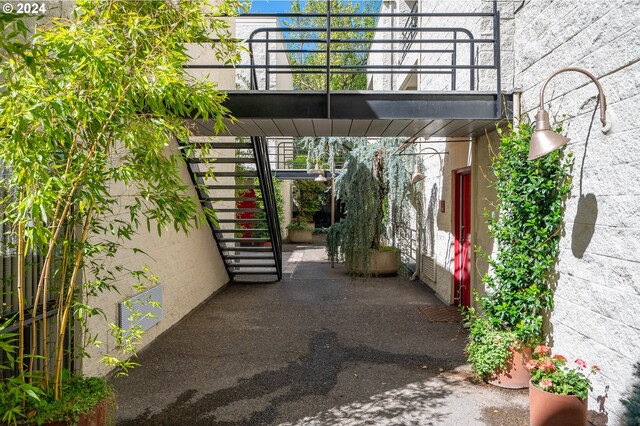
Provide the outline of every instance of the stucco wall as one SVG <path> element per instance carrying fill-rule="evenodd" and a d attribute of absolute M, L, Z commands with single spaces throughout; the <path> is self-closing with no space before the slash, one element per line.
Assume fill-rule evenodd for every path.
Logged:
<path fill-rule="evenodd" d="M 540 85 L 553 71 L 566 66 L 577 66 L 587 69 L 599 78 L 606 94 L 609 107 L 615 114 L 612 131 L 606 135 L 600 132 L 597 114 L 589 135 L 597 90 L 587 78 L 577 73 L 558 75 L 546 89 L 546 101 L 552 116 L 567 117 L 564 126 L 571 141 L 568 148 L 575 156 L 571 197 L 567 204 L 564 233 L 561 242 L 562 249 L 557 270 L 559 274 L 555 296 L 555 307 L 548 326 L 555 348 L 572 358 L 579 357 L 602 366 L 603 372 L 596 377 L 590 403 L 591 410 L 601 411 L 601 419 L 608 419 L 609 424 L 620 424 L 624 409 L 619 399 L 631 390 L 633 366 L 640 358 L 640 285 L 636 279 L 640 274 L 640 189 L 636 183 L 640 170 L 640 153 L 637 148 L 640 137 L 640 104 L 638 94 L 640 86 L 640 18 L 638 1 L 615 0 L 610 2 L 588 1 L 579 3 L 547 0 L 526 1 L 515 15 L 516 84 L 524 89 L 523 98 L 524 110 L 533 116 L 537 107 Z"/>
<path fill-rule="evenodd" d="M 134 236 L 108 265 L 113 268 L 118 265 L 135 270 L 139 270 L 146 266 L 158 279 L 158 283 L 164 284 L 163 301 L 162 306 L 164 317 L 159 323 L 145 332 L 140 348 L 145 346 L 178 321 L 208 297 L 228 282 L 228 277 L 208 225 L 204 222 L 199 228 L 191 230 L 189 235 L 175 232 L 172 228 L 163 230 L 159 237 L 152 225 L 152 232 L 147 232 L 144 224 L 138 234 Z M 118 278 L 115 283 L 120 293 L 114 292 L 100 294 L 98 298 L 89 301 L 91 305 L 101 308 L 106 315 L 106 319 L 95 317 L 89 322 L 89 334 L 96 335 L 103 345 L 99 347 L 91 346 L 86 349 L 90 357 L 82 360 L 82 372 L 87 375 L 105 375 L 110 369 L 98 363 L 103 353 L 117 355 L 118 350 L 112 337 L 109 332 L 108 323 L 118 323 L 117 308 L 118 303 L 136 294 L 131 276 L 124 272 L 119 273 L 112 269 Z M 123 206 L 132 188 L 114 187 L 112 193 L 121 196 Z M 185 164 L 181 164 L 183 181 L 191 183 Z M 142 250 L 147 254 L 137 254 L 132 251 L 133 246 Z M 196 197 L 195 189 L 191 186 L 188 191 L 189 196 Z M 123 209 L 120 213 L 125 219 L 129 212 Z M 176 149 L 175 142 L 170 149 Z"/>

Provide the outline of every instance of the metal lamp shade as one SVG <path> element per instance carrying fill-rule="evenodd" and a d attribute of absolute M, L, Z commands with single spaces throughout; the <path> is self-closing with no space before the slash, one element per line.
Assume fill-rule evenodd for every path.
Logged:
<path fill-rule="evenodd" d="M 414 185 L 418 182 L 425 179 L 425 175 L 424 174 L 420 172 L 419 166 L 420 165 L 416 164 L 414 169 L 414 173 L 412 175 L 411 181 Z"/>
<path fill-rule="evenodd" d="M 327 178 L 322 174 L 320 175 L 313 180 L 317 182 L 321 182 L 325 183 L 327 182 Z"/>
<path fill-rule="evenodd" d="M 536 129 L 531 138 L 528 159 L 533 160 L 545 155 L 561 147 L 571 140 L 551 130 L 548 113 L 544 110 L 539 110 L 536 116 Z"/>
<path fill-rule="evenodd" d="M 320 174 L 323 173 L 323 170 L 319 169 L 319 163 L 320 162 L 316 161 L 314 168 L 309 171 L 309 172 L 314 174 L 316 173 Z"/>

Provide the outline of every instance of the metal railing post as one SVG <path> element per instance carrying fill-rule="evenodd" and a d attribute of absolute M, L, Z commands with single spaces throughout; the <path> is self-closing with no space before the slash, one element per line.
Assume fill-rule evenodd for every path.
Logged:
<path fill-rule="evenodd" d="M 494 25 L 493 29 L 494 49 L 494 64 L 496 68 L 496 119 L 501 119 L 502 113 L 502 104 L 501 83 L 500 44 L 500 13 L 497 7 L 497 2 L 494 0 Z"/>
<path fill-rule="evenodd" d="M 331 50 L 330 46 L 331 42 L 331 1 L 327 0 L 326 18 L 327 22 L 326 41 L 326 89 L 327 111 L 326 116 L 328 119 L 331 118 L 331 98 L 330 100 L 331 92 L 330 80 L 331 74 L 330 66 L 331 64 L 330 59 Z"/>

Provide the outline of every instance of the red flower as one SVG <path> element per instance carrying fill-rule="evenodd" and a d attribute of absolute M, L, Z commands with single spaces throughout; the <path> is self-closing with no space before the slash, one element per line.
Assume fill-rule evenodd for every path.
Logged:
<path fill-rule="evenodd" d="M 591 368 L 592 371 L 594 372 L 598 372 L 602 369 L 599 366 L 594 364 Z"/>
<path fill-rule="evenodd" d="M 580 359 L 576 359 L 575 362 L 578 366 L 582 368 L 586 368 L 587 367 L 587 363 L 584 360 Z"/>
<path fill-rule="evenodd" d="M 539 383 L 542 388 L 549 388 L 551 387 L 553 383 L 552 383 L 551 379 L 544 379 L 539 382 Z"/>
<path fill-rule="evenodd" d="M 539 355 L 550 355 L 551 353 L 551 349 L 549 346 L 543 345 L 538 345 L 534 350 L 534 354 Z"/>
<path fill-rule="evenodd" d="M 552 358 L 556 359 L 561 360 L 565 362 L 567 362 L 567 358 L 562 355 L 558 354 L 552 356 L 554 357 Z"/>

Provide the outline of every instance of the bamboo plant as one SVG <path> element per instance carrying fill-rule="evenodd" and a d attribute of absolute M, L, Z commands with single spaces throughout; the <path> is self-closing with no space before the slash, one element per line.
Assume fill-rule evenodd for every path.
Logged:
<path fill-rule="evenodd" d="M 128 272 L 140 286 L 155 277 L 147 268 L 132 270 L 110 264 L 118 251 L 142 226 L 160 232 L 168 227 L 186 232 L 201 220 L 196 202 L 188 196 L 179 172 L 180 154 L 168 148 L 172 138 L 185 139 L 189 132 L 180 118 L 193 113 L 214 121 L 218 131 L 229 112 L 221 105 L 225 97 L 212 82 L 190 79 L 182 67 L 188 62 L 188 43 L 211 44 L 211 33 L 223 40 L 212 47 L 220 60 L 232 61 L 237 58 L 236 46 L 231 41 L 227 22 L 214 16 L 235 14 L 239 5 L 233 0 L 225 0 L 212 7 L 199 2 L 79 0 L 71 17 L 45 19 L 31 35 L 21 16 L 0 15 L 0 125 L 0 163 L 3 167 L 1 210 L 4 233 L 3 256 L 18 259 L 13 290 L 18 306 L 5 306 L 1 313 L 16 312 L 16 317 L 3 317 L 0 326 L 17 330 L 0 335 L 6 368 L 15 370 L 12 379 L 3 381 L 3 395 L 15 395 L 0 401 L 2 421 L 14 423 L 25 417 L 25 409 L 45 398 L 61 399 L 66 373 L 62 362 L 70 349 L 65 338 L 72 327 L 86 328 L 87 318 L 101 313 L 90 305 L 91 297 L 116 289 L 116 278 Z M 130 336 L 128 341 L 114 324 L 113 329 L 128 357 L 134 349 Z M 109 357 L 102 360 L 109 365 L 126 369 L 132 362 Z M 26 292 L 32 269 L 38 278 L 32 295 Z M 84 329 L 84 344 L 98 344 L 97 338 Z M 58 310 L 54 322 L 46 320 L 51 309 Z M 29 260 L 36 257 L 42 259 L 34 264 Z"/>

